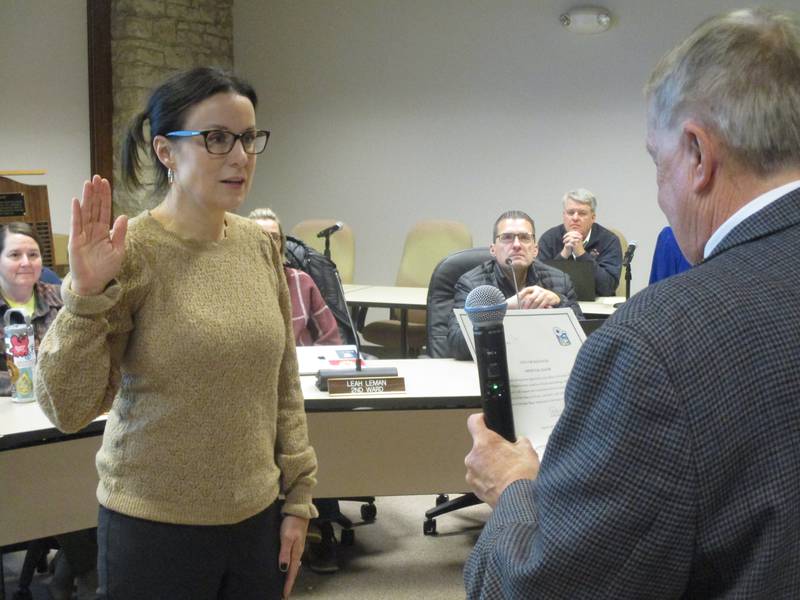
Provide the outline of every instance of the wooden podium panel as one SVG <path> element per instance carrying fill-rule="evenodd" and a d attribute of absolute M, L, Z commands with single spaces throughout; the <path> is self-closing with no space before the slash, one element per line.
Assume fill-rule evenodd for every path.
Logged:
<path fill-rule="evenodd" d="M 42 261 L 45 266 L 51 267 L 55 266 L 55 258 L 47 186 L 43 185 L 26 185 L 5 177 L 0 177 L 0 224 L 15 222 L 24 222 L 30 224 L 36 232 L 41 243 Z"/>

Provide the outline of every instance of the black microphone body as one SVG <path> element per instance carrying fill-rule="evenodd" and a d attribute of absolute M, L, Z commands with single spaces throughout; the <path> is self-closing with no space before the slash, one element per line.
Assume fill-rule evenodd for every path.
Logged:
<path fill-rule="evenodd" d="M 344 227 L 342 222 L 336 222 L 336 223 L 324 229 L 318 233 L 316 237 L 320 238 L 327 237 L 340 230 Z"/>
<path fill-rule="evenodd" d="M 476 359 L 480 384 L 482 406 L 487 427 L 512 442 L 516 441 L 512 409 L 503 320 L 507 306 L 502 292 L 492 286 L 484 285 L 474 289 L 467 297 L 465 307 L 473 326 Z"/>
<path fill-rule="evenodd" d="M 632 276 L 631 271 L 631 262 L 637 246 L 637 241 L 630 241 L 623 257 L 622 266 L 625 270 L 625 274 L 624 278 L 626 283 L 625 288 L 625 296 L 626 300 L 630 298 L 630 284 Z M 617 308 L 623 303 L 616 303 L 613 308 Z"/>
<path fill-rule="evenodd" d="M 635 241 L 631 241 L 628 245 L 625 253 L 623 257 L 622 266 L 629 266 L 633 258 L 635 251 L 637 247 L 637 243 Z"/>
<path fill-rule="evenodd" d="M 510 388 L 507 364 L 504 329 L 502 323 L 486 327 L 474 326 L 474 334 L 483 410 L 487 427 L 491 429 L 513 443 L 516 439 L 511 404 Z"/>

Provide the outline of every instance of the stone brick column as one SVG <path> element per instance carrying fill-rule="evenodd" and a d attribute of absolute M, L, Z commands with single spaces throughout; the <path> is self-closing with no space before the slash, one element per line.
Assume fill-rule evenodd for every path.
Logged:
<path fill-rule="evenodd" d="M 122 183 L 120 172 L 120 151 L 129 123 L 144 107 L 149 94 L 156 85 L 175 72 L 196 66 L 215 66 L 227 69 L 233 69 L 233 49 L 232 0 L 112 0 L 111 28 L 112 32 L 114 179 L 114 213 L 134 216 L 144 209 L 154 207 L 161 199 L 150 192 L 130 192 Z M 142 165 L 150 165 L 150 157 L 142 154 Z M 142 176 L 143 181 L 152 181 L 152 176 L 147 171 Z"/>

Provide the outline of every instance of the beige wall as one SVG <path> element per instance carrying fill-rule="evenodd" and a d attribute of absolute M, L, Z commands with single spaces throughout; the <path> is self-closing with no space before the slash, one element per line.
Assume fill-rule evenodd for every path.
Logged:
<path fill-rule="evenodd" d="M 255 184 L 246 208 L 271 204 L 289 228 L 302 218 L 325 217 L 343 220 L 352 226 L 356 240 L 356 282 L 389 284 L 395 280 L 405 233 L 417 219 L 457 217 L 470 227 L 476 244 L 489 243 L 493 218 L 506 208 L 526 209 L 536 220 L 539 233 L 560 222 L 560 199 L 566 190 L 586 186 L 599 197 L 598 221 L 617 228 L 640 245 L 632 268 L 634 291 L 646 284 L 656 235 L 666 222 L 656 205 L 655 171 L 644 149 L 643 83 L 659 57 L 707 16 L 743 4 L 738 0 L 603 0 L 617 18 L 611 31 L 597 36 L 575 36 L 560 28 L 558 14 L 576 4 L 573 0 L 504 0 L 472 2 L 463 0 L 269 0 L 236 0 L 234 7 L 234 55 L 237 70 L 252 81 L 260 95 L 259 126 L 272 129 L 269 149 L 260 157 Z M 797 0 L 781 0 L 770 4 L 797 8 Z"/>
<path fill-rule="evenodd" d="M 86 31 L 86 0 L 0 0 L 0 38 L 2 45 L 0 52 L 0 170 L 46 169 L 46 176 L 13 177 L 23 183 L 47 186 L 54 232 L 69 232 L 70 198 L 80 192 L 82 181 L 90 175 L 87 38 Z"/>

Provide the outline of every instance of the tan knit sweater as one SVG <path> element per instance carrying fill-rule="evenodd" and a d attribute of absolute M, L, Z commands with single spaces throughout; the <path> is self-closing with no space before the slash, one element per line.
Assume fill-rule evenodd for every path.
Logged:
<path fill-rule="evenodd" d="M 130 221 L 124 263 L 116 281 L 100 296 L 82 297 L 71 292 L 69 275 L 61 288 L 65 306 L 50 328 L 40 348 L 36 381 L 37 398 L 43 410 L 61 431 L 75 432 L 109 409 L 102 446 L 96 460 L 99 475 L 98 500 L 104 507 L 132 516 L 162 522 L 205 525 L 236 523 L 269 506 L 282 490 L 287 499 L 282 512 L 305 517 L 317 516 L 310 497 L 315 482 L 316 458 L 308 438 L 292 333 L 290 300 L 279 256 L 270 240 L 253 221 L 227 214 L 226 238 L 218 242 L 187 241 L 166 230 L 146 212 Z"/>

